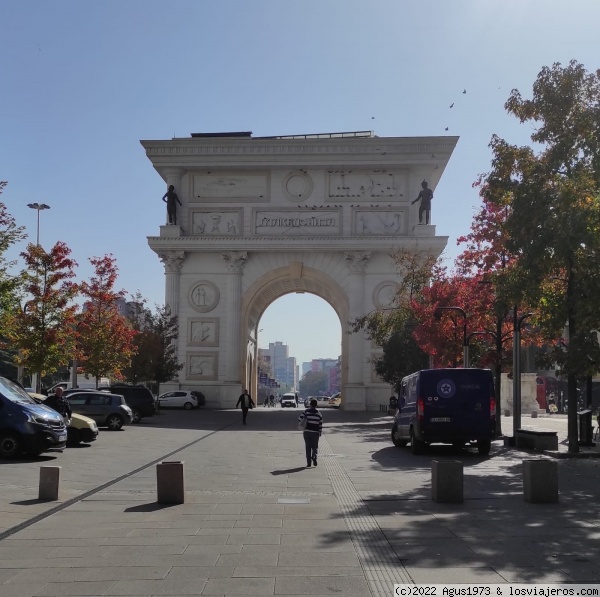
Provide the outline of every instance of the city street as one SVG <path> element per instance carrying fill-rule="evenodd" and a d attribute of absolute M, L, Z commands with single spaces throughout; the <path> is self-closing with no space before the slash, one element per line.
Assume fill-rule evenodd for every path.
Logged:
<path fill-rule="evenodd" d="M 393 446 L 390 439 L 391 417 L 376 413 L 352 413 L 323 409 L 324 425 L 318 468 L 304 469 L 303 439 L 294 422 L 301 409 L 259 408 L 250 411 L 246 428 L 241 425 L 241 411 L 169 411 L 118 432 L 102 431 L 94 444 L 21 461 L 0 461 L 0 596 L 127 595 L 391 595 L 393 582 L 419 583 L 600 582 L 600 507 L 597 500 L 600 458 L 558 458 L 560 500 L 558 504 L 530 504 L 523 500 L 522 460 L 553 457 L 511 449 L 496 440 L 489 458 L 479 457 L 475 449 L 457 451 L 448 446 L 433 446 L 421 457 Z M 465 503 L 441 504 L 431 501 L 431 462 L 450 459 L 463 462 Z M 157 504 L 155 464 L 162 461 L 184 461 L 186 500 L 182 505 Z M 60 502 L 39 502 L 38 497 L 39 467 L 46 465 L 61 466 Z M 524 424 L 558 430 L 561 453 L 565 451 L 566 416 L 522 420 Z M 502 425 L 508 435 L 512 429 L 512 419 L 503 416 Z"/>

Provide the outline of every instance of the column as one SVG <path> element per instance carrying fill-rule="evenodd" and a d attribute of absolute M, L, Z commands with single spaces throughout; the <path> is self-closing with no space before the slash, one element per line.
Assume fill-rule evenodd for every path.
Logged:
<path fill-rule="evenodd" d="M 247 259 L 247 252 L 243 251 L 233 251 L 231 252 L 223 253 L 222 257 L 227 264 L 228 278 L 227 317 L 227 357 L 226 380 L 232 382 L 240 382 L 240 377 L 241 365 L 240 358 L 241 318 L 241 294 L 243 269 Z"/>
<path fill-rule="evenodd" d="M 185 258 L 185 251 L 167 251 L 158 254 L 160 259 L 164 265 L 165 269 L 165 305 L 169 306 L 171 311 L 171 315 L 178 315 L 179 310 L 180 278 L 182 264 Z"/>
<path fill-rule="evenodd" d="M 371 256 L 371 252 L 360 251 L 346 252 L 345 257 L 350 273 L 349 304 L 349 315 L 351 321 L 365 314 L 364 300 L 365 290 L 365 272 L 367 264 Z M 364 366 L 365 362 L 364 353 L 364 334 L 361 332 L 351 334 L 349 338 L 349 360 L 348 383 L 353 384 L 364 384 Z"/>

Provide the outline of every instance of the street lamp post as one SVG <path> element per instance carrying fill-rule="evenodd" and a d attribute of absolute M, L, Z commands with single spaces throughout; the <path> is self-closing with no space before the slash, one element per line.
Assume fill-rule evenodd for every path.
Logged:
<path fill-rule="evenodd" d="M 453 306 L 449 307 L 437 307 L 435 311 L 435 316 L 438 320 L 441 316 L 440 312 L 444 310 L 457 311 L 462 315 L 463 319 L 463 367 L 468 369 L 469 365 L 469 352 L 468 347 L 467 324 L 467 315 L 465 311 L 460 307 Z"/>
<path fill-rule="evenodd" d="M 513 402 L 513 441 L 516 445 L 517 430 L 521 428 L 521 381 L 520 358 L 520 336 L 521 326 L 525 319 L 531 316 L 533 313 L 527 313 L 518 318 L 517 306 L 515 305 L 513 311 Z"/>
<path fill-rule="evenodd" d="M 40 211 L 50 209 L 49 205 L 42 203 L 31 203 L 26 206 L 37 211 L 37 241 L 36 243 L 39 247 L 39 242 L 40 220 Z"/>

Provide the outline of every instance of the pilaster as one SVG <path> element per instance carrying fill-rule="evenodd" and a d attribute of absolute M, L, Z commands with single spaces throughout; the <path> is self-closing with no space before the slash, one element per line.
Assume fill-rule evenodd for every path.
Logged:
<path fill-rule="evenodd" d="M 172 315 L 178 315 L 179 307 L 180 285 L 180 278 L 182 265 L 185 258 L 185 251 L 167 251 L 158 254 L 165 268 L 165 305 L 169 305 Z"/>

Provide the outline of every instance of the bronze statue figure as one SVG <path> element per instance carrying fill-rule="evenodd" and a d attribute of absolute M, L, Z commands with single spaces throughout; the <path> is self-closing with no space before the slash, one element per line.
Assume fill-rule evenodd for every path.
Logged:
<path fill-rule="evenodd" d="M 167 207 L 168 223 L 176 225 L 177 223 L 177 203 L 181 206 L 182 204 L 174 190 L 174 185 L 169 185 L 168 190 L 162 198 L 163 201 L 167 203 Z"/>
<path fill-rule="evenodd" d="M 415 200 L 411 202 L 411 205 L 421 200 L 419 211 L 419 224 L 422 224 L 422 220 L 423 212 L 425 212 L 425 223 L 429 225 L 431 205 L 431 201 L 433 197 L 433 192 L 428 188 L 428 184 L 425 180 L 421 183 L 422 189 L 418 196 Z"/>

